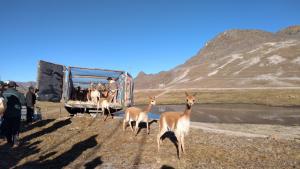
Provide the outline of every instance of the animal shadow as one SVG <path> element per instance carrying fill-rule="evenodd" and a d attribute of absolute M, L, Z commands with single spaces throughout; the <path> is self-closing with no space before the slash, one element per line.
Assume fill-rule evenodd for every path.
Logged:
<path fill-rule="evenodd" d="M 160 169 L 173 169 L 175 168 L 167 165 L 163 165 L 163 167 L 162 165 Z"/>
<path fill-rule="evenodd" d="M 141 129 L 145 128 L 146 130 L 147 127 L 146 122 L 141 122 L 138 127 L 138 130 L 136 134 L 137 136 L 141 130 Z M 152 124 L 153 123 L 157 123 L 157 120 L 153 120 L 149 122 L 149 132 L 151 132 L 150 128 Z M 135 123 L 134 121 L 134 125 L 135 127 Z"/>
<path fill-rule="evenodd" d="M 103 162 L 101 159 L 101 157 L 96 157 L 96 158 L 92 160 L 84 165 L 86 169 L 93 169 L 102 164 Z"/>
<path fill-rule="evenodd" d="M 173 143 L 176 148 L 177 152 L 178 159 L 179 157 L 180 159 L 179 154 L 179 150 L 178 141 L 174 133 L 175 132 L 169 131 L 167 131 L 167 132 L 163 134 L 161 138 L 162 140 L 162 141 L 167 138 Z"/>

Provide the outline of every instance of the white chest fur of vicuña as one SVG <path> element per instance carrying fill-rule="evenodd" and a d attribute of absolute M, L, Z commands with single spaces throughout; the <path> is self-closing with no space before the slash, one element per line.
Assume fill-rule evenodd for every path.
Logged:
<path fill-rule="evenodd" d="M 187 118 L 179 118 L 179 119 L 176 126 L 175 132 L 182 133 L 180 134 L 186 135 L 188 134 L 190 125 L 190 120 Z"/>
<path fill-rule="evenodd" d="M 138 116 L 138 117 L 137 121 L 141 121 L 146 122 L 148 117 L 147 113 L 143 112 L 140 112 Z"/>
<path fill-rule="evenodd" d="M 107 100 L 103 100 L 101 103 L 101 107 L 105 107 L 109 108 L 110 105 L 108 101 Z"/>
<path fill-rule="evenodd" d="M 98 101 L 98 97 L 100 100 L 100 92 L 96 90 L 91 92 L 91 96 L 92 102 L 97 103 Z"/>

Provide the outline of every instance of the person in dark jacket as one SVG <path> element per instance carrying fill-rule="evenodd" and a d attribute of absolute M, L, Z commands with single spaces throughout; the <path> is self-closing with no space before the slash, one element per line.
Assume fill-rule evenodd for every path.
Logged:
<path fill-rule="evenodd" d="M 25 98 L 24 95 L 16 90 L 17 85 L 15 82 L 11 81 L 8 84 L 8 89 L 3 92 L 3 96 L 7 99 L 7 108 L 3 116 L 2 131 L 3 131 L 8 143 L 12 146 L 17 146 L 18 142 L 18 136 L 20 128 L 21 118 L 21 112 L 22 106 L 26 106 Z"/>
<path fill-rule="evenodd" d="M 34 106 L 36 102 L 36 97 L 34 88 L 31 86 L 30 86 L 27 93 L 26 94 L 26 99 L 27 115 L 26 113 L 27 124 L 31 123 L 32 121 L 34 110 Z"/>

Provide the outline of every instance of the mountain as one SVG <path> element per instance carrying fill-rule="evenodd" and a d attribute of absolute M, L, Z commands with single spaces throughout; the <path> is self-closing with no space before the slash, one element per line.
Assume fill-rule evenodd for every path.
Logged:
<path fill-rule="evenodd" d="M 28 81 L 30 82 L 15 82 L 17 83 L 19 87 L 17 88 L 20 92 L 25 93 L 26 93 L 26 92 L 30 86 L 36 87 L 36 82 L 32 81 Z"/>
<path fill-rule="evenodd" d="M 166 89 L 201 88 L 238 88 L 261 87 L 300 87 L 300 26 L 291 26 L 274 33 L 258 30 L 229 30 L 219 34 L 205 45 L 198 53 L 183 64 L 176 67 L 168 71 L 160 72 L 156 74 L 147 74 L 141 71 L 135 79 L 135 89 Z"/>

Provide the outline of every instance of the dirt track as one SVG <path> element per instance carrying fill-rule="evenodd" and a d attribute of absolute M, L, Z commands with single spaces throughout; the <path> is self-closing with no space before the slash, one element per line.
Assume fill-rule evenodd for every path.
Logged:
<path fill-rule="evenodd" d="M 186 138 L 186 144 L 187 154 L 183 156 L 180 160 L 177 157 L 176 146 L 171 142 L 169 138 L 165 139 L 160 152 L 158 153 L 156 147 L 156 143 L 157 123 L 151 123 L 151 132 L 149 136 L 143 128 L 135 138 L 128 127 L 126 132 L 122 132 L 120 119 L 108 120 L 103 123 L 103 119 L 97 118 L 94 119 L 87 116 L 82 117 L 75 117 L 71 119 L 63 118 L 56 120 L 48 119 L 36 123 L 30 128 L 25 128 L 21 135 L 21 144 L 18 148 L 11 150 L 5 145 L 3 141 L 0 142 L 0 154 L 1 158 L 0 168 L 8 168 L 12 167 L 23 168 L 127 168 L 222 168 L 300 168 L 300 141 L 297 139 L 291 140 L 272 138 L 240 137 L 218 133 L 214 133 L 192 128 L 190 134 Z"/>

